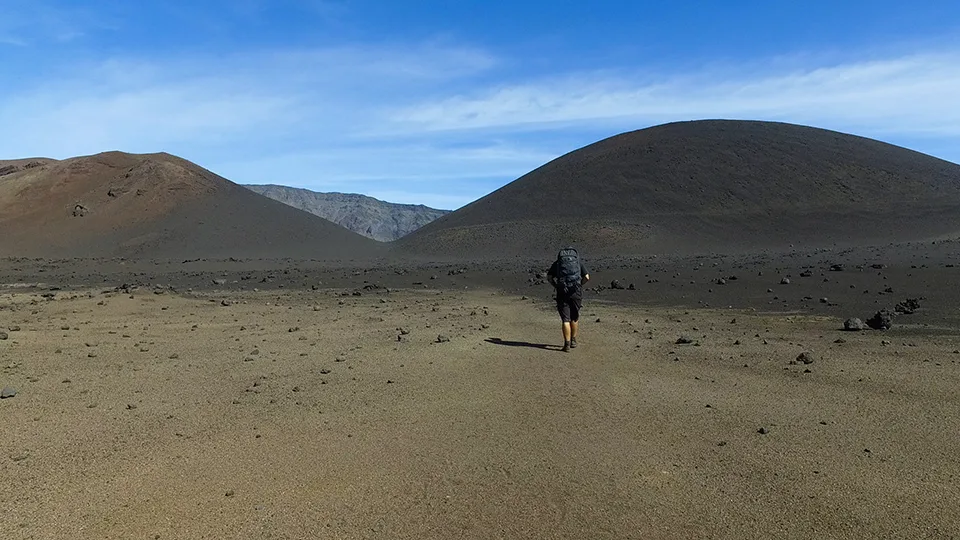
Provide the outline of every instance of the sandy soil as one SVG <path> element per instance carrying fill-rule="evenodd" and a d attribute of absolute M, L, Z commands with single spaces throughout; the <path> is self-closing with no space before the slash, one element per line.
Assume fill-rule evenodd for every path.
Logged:
<path fill-rule="evenodd" d="M 960 530 L 960 353 L 960 331 L 948 326 L 899 324 L 888 332 L 841 333 L 839 317 L 751 310 L 625 305 L 591 297 L 585 308 L 579 348 L 559 353 L 559 324 L 546 293 L 523 297 L 494 290 L 379 289 L 354 296 L 351 289 L 156 293 L 150 289 L 62 292 L 45 299 L 38 290 L 8 288 L 0 296 L 0 385 L 16 388 L 17 396 L 0 401 L 0 509 L 7 538 L 950 538 Z M 813 364 L 790 364 L 804 350 L 814 354 Z M 684 334 L 695 343 L 674 344 Z"/>

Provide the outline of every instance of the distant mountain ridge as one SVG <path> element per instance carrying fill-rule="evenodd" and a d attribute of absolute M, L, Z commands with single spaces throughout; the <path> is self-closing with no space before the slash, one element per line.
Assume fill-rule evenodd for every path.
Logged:
<path fill-rule="evenodd" d="M 389 203 L 372 197 L 358 194 L 316 192 L 305 189 L 269 184 L 267 185 L 244 185 L 250 190 L 293 207 L 310 213 L 331 221 L 359 234 L 378 241 L 387 242 L 398 239 L 451 212 L 421 205 Z"/>

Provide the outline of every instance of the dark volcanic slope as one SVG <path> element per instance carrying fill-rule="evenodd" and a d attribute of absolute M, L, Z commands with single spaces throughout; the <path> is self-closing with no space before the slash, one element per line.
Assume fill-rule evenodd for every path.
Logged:
<path fill-rule="evenodd" d="M 376 243 L 325 220 L 254 193 L 185 160 L 166 154 L 136 155 L 113 152 L 61 161 L 36 159 L 0 162 L 0 256 L 92 257 L 99 256 L 180 257 L 292 257 L 326 259 L 367 257 L 380 251 Z"/>
<path fill-rule="evenodd" d="M 245 185 L 246 188 L 275 200 L 324 218 L 364 236 L 383 242 L 393 241 L 450 212 L 419 205 L 389 203 L 365 195 L 341 193 L 320 193 L 305 189 L 276 185 Z"/>
<path fill-rule="evenodd" d="M 960 231 L 960 166 L 878 141 L 820 129 L 780 123 L 718 120 L 674 123 L 618 135 L 564 155 L 483 198 L 420 229 L 399 242 L 410 253 L 450 255 L 527 254 L 555 251 L 560 244 L 573 243 L 590 253 L 639 253 L 732 250 L 788 246 L 847 245 L 928 238 Z"/>

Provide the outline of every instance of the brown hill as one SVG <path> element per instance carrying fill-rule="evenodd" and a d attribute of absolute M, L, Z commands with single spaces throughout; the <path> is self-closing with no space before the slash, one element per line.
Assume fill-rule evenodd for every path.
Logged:
<path fill-rule="evenodd" d="M 441 218 L 397 242 L 408 253 L 453 256 L 518 255 L 549 252 L 569 242 L 595 254 L 733 250 L 788 246 L 851 245 L 926 238 L 960 231 L 960 166 L 922 154 L 870 139 L 814 128 L 781 123 L 711 120 L 668 124 L 614 136 L 560 157 L 467 206 Z"/>
<path fill-rule="evenodd" d="M 194 257 L 291 257 L 323 259 L 365 257 L 379 251 L 376 243 L 330 222 L 259 195 L 187 161 L 167 154 L 135 155 L 111 152 L 61 161 L 43 159 L 0 161 L 0 255 L 64 257 L 89 256 Z"/>

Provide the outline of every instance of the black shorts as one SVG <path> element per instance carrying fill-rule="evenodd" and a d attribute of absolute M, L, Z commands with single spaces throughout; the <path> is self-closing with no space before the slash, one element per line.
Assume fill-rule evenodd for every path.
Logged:
<path fill-rule="evenodd" d="M 582 306 L 582 297 L 578 295 L 576 296 L 566 296 L 558 295 L 556 299 L 557 301 L 557 308 L 561 318 L 562 322 L 578 322 L 579 320 L 580 310 Z"/>

